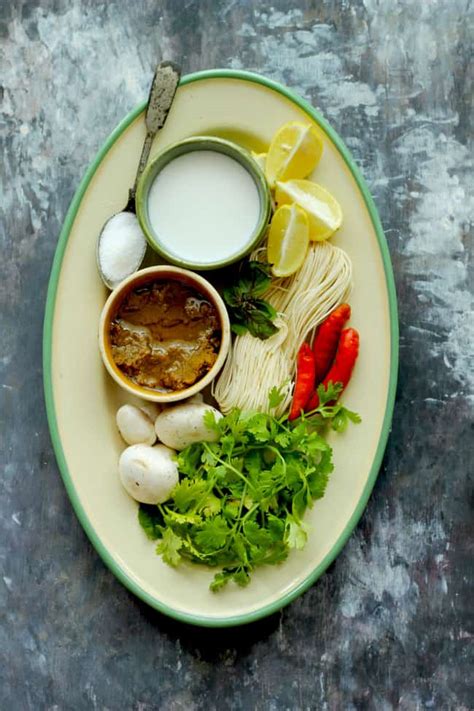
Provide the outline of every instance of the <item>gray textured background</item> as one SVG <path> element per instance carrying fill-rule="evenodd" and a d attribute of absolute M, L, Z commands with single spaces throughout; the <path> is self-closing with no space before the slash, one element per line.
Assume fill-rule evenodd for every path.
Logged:
<path fill-rule="evenodd" d="M 255 0 L 102 2 L 90 0 L 0 1 L 2 149 L 1 307 L 0 650 L 0 710 L 107 709 L 466 709 L 473 708 L 472 665 L 472 492 L 469 471 L 473 460 L 472 417 L 474 386 L 472 302 L 472 242 L 468 242 L 472 175 L 469 149 L 472 69 L 469 65 L 470 3 L 465 0 L 356 0 L 259 2 Z M 180 61 L 185 71 L 221 66 L 253 69 L 288 84 L 319 107 L 344 138 L 367 178 L 386 229 L 398 287 L 401 327 L 399 392 L 392 433 L 382 471 L 364 517 L 339 559 L 312 589 L 283 612 L 250 627 L 232 631 L 199 631 L 167 620 L 133 598 L 103 566 L 72 513 L 53 455 L 44 412 L 41 376 L 41 331 L 47 280 L 60 227 L 76 186 L 103 140 L 124 114 L 145 97 L 155 61 L 162 56 Z"/>

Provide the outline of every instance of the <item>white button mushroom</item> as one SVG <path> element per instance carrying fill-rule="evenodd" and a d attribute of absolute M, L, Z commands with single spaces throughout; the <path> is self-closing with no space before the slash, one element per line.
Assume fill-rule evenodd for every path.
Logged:
<path fill-rule="evenodd" d="M 136 444 L 124 450 L 119 461 L 119 471 L 121 482 L 128 493 L 139 502 L 151 504 L 161 503 L 167 500 L 179 480 L 177 464 L 173 459 L 175 452 L 164 445 L 157 445 L 153 447 L 143 444 Z"/>
<path fill-rule="evenodd" d="M 143 411 L 149 418 L 153 423 L 156 418 L 161 411 L 162 410 L 161 406 L 153 402 L 144 401 L 140 401 L 138 405 L 139 409 Z"/>
<path fill-rule="evenodd" d="M 195 442 L 204 441 L 212 442 L 218 440 L 218 433 L 206 426 L 204 422 L 204 414 L 208 411 L 213 412 L 216 420 L 221 418 L 222 414 L 210 405 L 190 400 L 184 403 L 171 407 L 159 414 L 155 421 L 155 430 L 158 437 L 164 444 L 177 450 L 182 450 L 189 445 Z"/>
<path fill-rule="evenodd" d="M 141 409 L 132 405 L 126 404 L 119 408 L 116 415 L 116 422 L 120 433 L 125 442 L 130 445 L 142 443 L 149 445 L 153 445 L 156 440 L 156 436 L 152 419 Z"/>
<path fill-rule="evenodd" d="M 191 397 L 183 403 L 181 404 L 201 403 L 205 402 L 202 393 L 197 393 Z"/>

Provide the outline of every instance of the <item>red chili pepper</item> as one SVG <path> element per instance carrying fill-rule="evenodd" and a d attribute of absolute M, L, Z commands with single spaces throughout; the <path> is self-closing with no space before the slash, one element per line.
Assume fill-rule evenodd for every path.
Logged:
<path fill-rule="evenodd" d="M 333 365 L 322 382 L 322 384 L 326 389 L 329 382 L 342 384 L 344 390 L 350 379 L 359 351 L 359 333 L 354 329 L 350 328 L 342 331 L 340 337 L 336 355 Z M 316 409 L 319 404 L 319 398 L 316 391 L 307 403 L 306 410 L 309 411 Z"/>
<path fill-rule="evenodd" d="M 321 382 L 328 372 L 334 360 L 336 353 L 341 332 L 345 324 L 350 317 L 351 313 L 351 309 L 348 303 L 343 303 L 331 313 L 319 327 L 313 345 L 313 351 L 315 355 L 315 382 L 317 386 Z"/>
<path fill-rule="evenodd" d="M 289 421 L 298 417 L 304 409 L 310 396 L 314 389 L 315 385 L 314 354 L 309 344 L 305 342 L 300 347 L 297 358 L 297 373 L 292 405 L 289 416 Z"/>

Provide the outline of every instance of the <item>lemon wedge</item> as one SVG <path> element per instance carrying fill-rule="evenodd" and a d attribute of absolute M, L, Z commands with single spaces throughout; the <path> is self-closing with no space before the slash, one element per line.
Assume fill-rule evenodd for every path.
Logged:
<path fill-rule="evenodd" d="M 265 171 L 267 153 L 256 153 L 252 151 L 251 153 L 252 157 L 254 160 L 259 166 L 264 173 Z"/>
<path fill-rule="evenodd" d="M 322 141 L 317 131 L 312 125 L 294 121 L 285 124 L 276 133 L 270 145 L 265 164 L 265 174 L 271 188 L 278 181 L 283 181 L 295 178 L 304 178 L 310 174 L 321 158 L 323 147 Z"/>
<path fill-rule="evenodd" d="M 309 239 L 316 241 L 323 241 L 332 235 L 342 224 L 342 211 L 340 205 L 326 189 L 319 185 L 307 180 L 292 180 L 285 182 L 276 182 L 275 200 L 278 206 L 289 204 L 295 204 L 304 210 L 307 214 L 309 225 Z"/>
<path fill-rule="evenodd" d="M 277 277 L 286 277 L 297 271 L 301 266 L 305 258 L 309 242 L 309 230 L 307 214 L 301 208 L 294 204 L 281 206 L 275 213 L 270 225 L 267 246 L 267 258 L 272 267 L 272 274 Z"/>

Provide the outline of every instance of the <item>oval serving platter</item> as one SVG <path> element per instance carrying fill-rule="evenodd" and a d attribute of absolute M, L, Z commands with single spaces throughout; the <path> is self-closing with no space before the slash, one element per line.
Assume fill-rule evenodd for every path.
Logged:
<path fill-rule="evenodd" d="M 174 570 L 163 563 L 137 522 L 137 504 L 122 490 L 117 473 L 117 460 L 124 446 L 115 427 L 115 411 L 127 398 L 108 376 L 102 364 L 97 339 L 99 316 L 107 294 L 96 271 L 95 250 L 97 236 L 106 219 L 125 205 L 145 134 L 144 103 L 129 114 L 112 133 L 87 171 L 69 208 L 54 258 L 47 299 L 44 332 L 44 384 L 49 427 L 62 478 L 78 518 L 103 561 L 130 591 L 159 611 L 182 621 L 203 626 L 220 627 L 247 623 L 270 614 L 292 601 L 314 583 L 340 552 L 362 514 L 378 474 L 389 431 L 395 395 L 398 363 L 398 326 L 395 287 L 389 253 L 377 212 L 362 176 L 340 138 L 315 109 L 285 87 L 251 72 L 212 69 L 183 77 L 166 125 L 156 138 L 151 157 L 170 144 L 195 134 L 228 137 L 258 152 L 265 150 L 278 127 L 291 120 L 312 121 L 321 133 L 325 144 L 323 158 L 310 178 L 329 188 L 344 209 L 344 224 L 332 241 L 346 250 L 353 261 L 355 286 L 351 297 L 352 321 L 361 334 L 361 353 L 351 382 L 344 395 L 345 405 L 361 414 L 362 423 L 333 438 L 335 468 L 324 497 L 305 516 L 311 530 L 306 548 L 292 553 L 283 565 L 258 569 L 247 588 L 229 587 L 216 595 L 207 588 L 214 573 L 188 563 Z"/>

